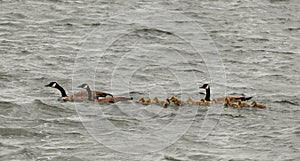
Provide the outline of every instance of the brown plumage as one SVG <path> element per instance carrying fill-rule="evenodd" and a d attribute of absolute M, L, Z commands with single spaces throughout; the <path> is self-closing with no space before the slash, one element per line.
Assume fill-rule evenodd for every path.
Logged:
<path fill-rule="evenodd" d="M 152 100 L 151 102 L 151 99 L 147 99 L 146 101 L 146 99 L 142 97 L 139 101 L 141 103 L 145 105 L 151 104 Z"/>
<path fill-rule="evenodd" d="M 95 101 L 101 104 L 102 103 L 110 103 L 123 102 L 127 102 L 132 100 L 134 98 L 130 97 L 130 98 L 122 96 L 116 96 L 112 97 L 100 97 Z"/>
<path fill-rule="evenodd" d="M 207 106 L 211 104 L 213 102 L 211 101 L 206 101 L 205 99 L 201 99 L 201 100 L 196 102 L 196 105 L 203 106 Z"/>
<path fill-rule="evenodd" d="M 143 97 L 139 99 L 139 102 L 143 104 L 144 102 L 145 104 L 145 99 Z"/>
<path fill-rule="evenodd" d="M 154 97 L 153 101 L 151 101 L 155 104 L 159 104 L 159 100 L 158 97 Z"/>
<path fill-rule="evenodd" d="M 187 101 L 187 104 L 191 105 L 195 105 L 196 103 L 193 99 L 192 97 L 189 97 Z"/>
<path fill-rule="evenodd" d="M 170 102 L 170 100 L 168 98 L 163 102 L 162 107 L 167 108 L 169 106 Z"/>
<path fill-rule="evenodd" d="M 115 97 L 111 94 L 99 91 L 91 91 L 88 85 L 87 84 L 83 84 L 78 87 L 83 88 L 87 90 L 88 96 L 88 100 L 91 101 L 95 101 L 99 103 L 114 103 L 122 101 L 128 101 L 133 99 L 131 98 L 124 97 L 122 96 L 117 96 Z"/>
<path fill-rule="evenodd" d="M 237 102 L 240 107 L 250 107 L 250 106 L 247 102 L 239 100 L 237 101 L 239 102 Z"/>
<path fill-rule="evenodd" d="M 259 104 L 255 101 L 253 101 L 251 105 L 252 105 L 252 107 L 262 108 L 266 108 L 266 106 L 261 104 Z"/>
<path fill-rule="evenodd" d="M 113 95 L 105 92 L 99 91 L 92 91 L 89 86 L 88 84 L 83 84 L 79 86 L 78 87 L 78 88 L 82 88 L 86 89 L 86 90 L 88 94 L 88 100 L 90 101 L 94 101 L 99 99 L 99 97 L 104 97 L 109 96 L 113 97 Z M 114 102 L 113 100 L 112 102 Z"/>
<path fill-rule="evenodd" d="M 163 101 L 161 101 L 156 97 L 155 96 L 152 102 L 153 103 L 161 106 L 165 108 L 167 108 L 170 103 L 170 101 L 171 100 L 167 99 Z"/>
<path fill-rule="evenodd" d="M 235 108 L 239 108 L 241 106 L 237 105 L 239 104 L 233 101 L 231 101 L 229 97 L 226 97 L 225 100 L 224 106 L 229 107 Z"/>
<path fill-rule="evenodd" d="M 184 105 L 186 103 L 184 101 L 180 100 L 174 96 L 173 95 L 170 99 L 170 101 L 172 101 L 175 105 L 180 106 Z"/>

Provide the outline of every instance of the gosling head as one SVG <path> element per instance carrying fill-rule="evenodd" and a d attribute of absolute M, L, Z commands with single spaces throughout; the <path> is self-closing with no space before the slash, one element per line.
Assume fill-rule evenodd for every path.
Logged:
<path fill-rule="evenodd" d="M 201 100 L 200 98 L 200 102 L 206 102 L 206 100 L 202 98 Z"/>
<path fill-rule="evenodd" d="M 57 82 L 51 82 L 48 84 L 44 86 L 47 87 L 55 88 L 59 85 L 58 84 Z"/>

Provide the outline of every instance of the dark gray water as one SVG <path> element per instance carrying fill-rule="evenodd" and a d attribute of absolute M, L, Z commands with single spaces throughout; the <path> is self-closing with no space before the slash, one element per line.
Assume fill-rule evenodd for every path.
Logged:
<path fill-rule="evenodd" d="M 0 117 L 0 160 L 300 160 L 300 74 L 300 4 L 299 0 L 227 1 L 147 1 L 70 1 L 56 0 L 34 1 L 12 1 L 0 0 L 0 47 L 1 59 L 0 84 L 1 88 L 0 97 L 1 110 Z M 238 109 L 224 108 L 220 104 L 209 107 L 183 106 L 178 109 L 174 106 L 164 109 L 158 106 L 144 106 L 135 102 L 141 97 L 157 96 L 162 99 L 174 95 L 183 99 L 204 97 L 199 92 L 198 86 L 208 81 L 211 85 L 213 97 L 225 94 L 244 94 L 253 96 L 255 100 L 266 105 L 268 109 Z M 81 90 L 75 87 L 83 83 L 89 83 L 93 89 L 108 91 L 116 95 L 130 96 L 134 98 L 133 103 L 120 103 L 112 105 L 99 105 L 86 102 L 79 103 L 61 102 L 57 99 L 61 96 L 57 90 L 43 87 L 51 81 L 56 81 L 66 89 L 68 94 Z"/>

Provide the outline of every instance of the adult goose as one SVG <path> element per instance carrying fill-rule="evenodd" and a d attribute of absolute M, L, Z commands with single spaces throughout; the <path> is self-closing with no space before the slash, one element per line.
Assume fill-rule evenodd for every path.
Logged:
<path fill-rule="evenodd" d="M 224 103 L 226 97 L 227 98 L 231 101 L 229 102 L 235 102 L 239 100 L 244 101 L 251 99 L 253 97 L 239 96 L 227 96 L 219 98 L 216 98 L 212 100 L 210 98 L 210 88 L 209 84 L 204 84 L 199 88 L 204 89 L 206 90 L 205 101 L 211 101 L 215 103 Z"/>
<path fill-rule="evenodd" d="M 105 96 L 109 95 L 112 96 L 111 94 L 100 91 L 91 91 L 92 95 L 92 99 L 88 97 L 88 91 L 81 91 L 68 96 L 65 91 L 63 87 L 62 87 L 56 82 L 50 82 L 49 84 L 45 85 L 45 87 L 49 87 L 58 89 L 61 93 L 61 99 L 64 101 L 74 101 L 79 102 L 91 100 L 101 96 Z"/>
<path fill-rule="evenodd" d="M 103 92 L 99 93 L 99 92 L 101 91 L 91 91 L 90 86 L 89 88 L 88 84 L 83 84 L 77 87 L 82 88 L 84 88 L 88 94 L 87 97 L 86 95 L 88 101 L 95 101 L 99 103 L 115 103 L 121 101 L 126 101 L 134 99 L 132 97 L 130 98 L 125 97 L 121 96 L 114 96 L 111 94 Z M 94 93 L 97 92 L 98 92 L 98 93 Z"/>

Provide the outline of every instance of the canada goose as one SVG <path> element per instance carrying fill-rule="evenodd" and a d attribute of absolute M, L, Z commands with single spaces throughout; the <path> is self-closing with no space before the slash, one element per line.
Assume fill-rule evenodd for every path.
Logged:
<path fill-rule="evenodd" d="M 68 96 L 67 95 L 64 89 L 56 82 L 51 82 L 47 85 L 45 85 L 45 87 L 49 87 L 58 89 L 61 93 L 61 99 L 64 101 L 84 101 L 88 100 L 88 95 L 87 91 L 81 91 L 72 95 Z"/>
<path fill-rule="evenodd" d="M 88 100 L 90 101 L 94 101 L 92 94 L 92 92 L 87 84 L 83 84 L 79 86 L 78 87 L 78 88 L 82 88 L 86 89 L 86 90 L 88 93 Z"/>
<path fill-rule="evenodd" d="M 261 104 L 259 104 L 255 101 L 253 101 L 251 105 L 254 107 L 261 108 L 266 108 L 266 106 Z"/>
<path fill-rule="evenodd" d="M 83 84 L 79 86 L 78 87 L 78 88 L 82 88 L 86 89 L 86 90 L 88 93 L 88 100 L 91 101 L 98 100 L 102 97 L 110 96 L 113 97 L 113 95 L 111 94 L 99 91 L 91 91 L 91 90 L 88 84 Z"/>
<path fill-rule="evenodd" d="M 93 99 L 90 99 L 89 96 L 88 91 L 81 91 L 69 96 L 68 97 L 64 89 L 56 82 L 51 82 L 47 85 L 44 86 L 49 87 L 50 87 L 58 89 L 61 93 L 62 97 L 62 100 L 67 101 L 82 101 L 93 100 L 97 100 L 100 104 L 101 102 L 106 103 L 111 103 L 115 102 L 132 100 L 134 98 L 128 98 L 120 96 L 114 97 L 106 97 L 105 96 L 109 95 L 111 96 L 113 95 L 100 91 L 91 91 L 92 93 Z M 106 98 L 102 99 L 98 99 L 102 97 L 104 97 Z"/>
<path fill-rule="evenodd" d="M 180 106 L 185 104 L 185 102 L 181 100 L 180 100 L 174 96 L 173 95 L 170 99 L 170 101 L 172 101 L 175 105 Z"/>
<path fill-rule="evenodd" d="M 237 101 L 239 102 L 237 102 L 240 107 L 250 107 L 250 106 L 247 102 L 239 100 Z"/>
<path fill-rule="evenodd" d="M 251 99 L 253 97 L 237 96 L 225 96 L 230 99 L 230 103 L 231 102 L 233 101 L 234 102 L 238 100 L 244 101 L 247 100 Z M 211 101 L 210 98 L 210 88 L 209 84 L 204 84 L 200 87 L 198 87 L 206 90 L 206 94 L 205 99 L 207 101 Z M 212 100 L 213 102 L 218 103 L 223 103 L 225 101 L 225 97 L 220 97 L 222 98 L 216 98 Z"/>

